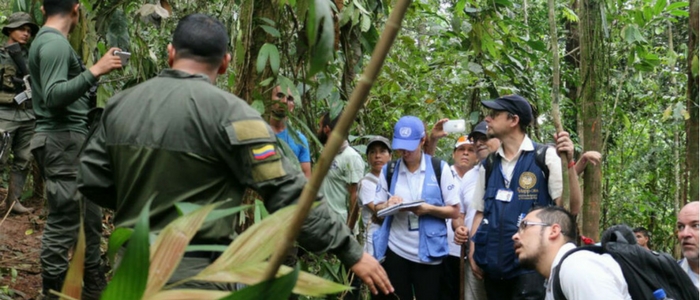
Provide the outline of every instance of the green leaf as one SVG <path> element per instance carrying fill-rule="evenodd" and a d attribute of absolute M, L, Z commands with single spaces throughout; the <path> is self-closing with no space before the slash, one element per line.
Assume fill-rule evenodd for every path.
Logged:
<path fill-rule="evenodd" d="M 568 21 L 573 22 L 579 22 L 579 18 L 575 12 L 569 8 L 565 6 L 562 7 L 562 12 L 564 16 Z M 659 1 L 663 1 L 665 0 L 661 0 Z"/>
<path fill-rule="evenodd" d="M 345 5 L 341 14 L 340 20 L 339 22 L 339 26 L 344 26 L 349 21 L 350 21 L 354 13 L 354 6 L 352 5 Z"/>
<path fill-rule="evenodd" d="M 258 19 L 266 23 L 271 26 L 275 26 L 275 22 L 272 20 L 268 18 L 264 17 L 261 17 Z"/>
<path fill-rule="evenodd" d="M 299 272 L 299 268 L 297 265 L 293 271 L 283 276 L 267 281 L 262 282 L 255 285 L 249 286 L 228 296 L 220 299 L 223 300 L 249 300 L 259 299 L 282 300 L 288 299 L 297 280 Z"/>
<path fill-rule="evenodd" d="M 531 40 L 526 42 L 532 49 L 538 51 L 545 52 L 547 51 L 545 43 L 541 41 L 537 40 Z"/>
<path fill-rule="evenodd" d="M 250 108 L 251 107 L 260 113 L 261 115 L 265 113 L 265 104 L 262 100 L 258 99 L 256 99 L 250 104 Z"/>
<path fill-rule="evenodd" d="M 115 257 L 119 250 L 128 239 L 129 241 L 134 229 L 130 228 L 119 227 L 114 230 L 110 236 L 108 243 L 107 257 L 109 261 L 111 266 L 114 267 L 115 265 Z"/>
<path fill-rule="evenodd" d="M 256 69 L 257 73 L 262 73 L 266 65 L 269 58 L 270 54 L 263 45 L 260 50 L 258 54 L 258 56 L 256 64 Z"/>
<path fill-rule="evenodd" d="M 646 53 L 642 58 L 644 62 L 645 62 L 653 66 L 658 66 L 661 62 L 661 61 L 657 55 L 652 53 Z"/>
<path fill-rule="evenodd" d="M 639 42 L 646 43 L 646 41 L 642 36 L 637 25 L 635 24 L 627 24 L 622 30 L 622 37 L 628 44 L 632 44 L 636 42 Z"/>
<path fill-rule="evenodd" d="M 689 4 L 689 2 L 685 1 L 679 1 L 681 2 L 676 2 L 672 3 L 666 7 L 666 11 L 670 11 L 675 10 L 681 8 L 687 7 Z"/>
<path fill-rule="evenodd" d="M 654 6 L 654 8 L 653 10 L 655 15 L 656 15 L 662 12 L 666 6 L 666 0 L 657 0 Z"/>
<path fill-rule="evenodd" d="M 260 85 L 265 87 L 270 85 L 275 78 L 274 77 L 270 77 L 260 82 Z"/>
<path fill-rule="evenodd" d="M 361 12 L 362 14 L 366 15 L 370 15 L 370 12 L 365 9 L 362 4 L 361 1 L 357 0 L 353 0 L 353 2 L 356 8 L 358 8 Z"/>
<path fill-rule="evenodd" d="M 671 116 L 673 109 L 673 105 L 669 105 L 664 111 L 662 115 L 662 121 L 667 121 Z"/>
<path fill-rule="evenodd" d="M 469 116 L 469 120 L 471 124 L 477 124 L 479 122 L 480 112 L 478 111 L 472 111 Z"/>
<path fill-rule="evenodd" d="M 104 291 L 101 298 L 103 300 L 140 299 L 144 294 L 149 274 L 150 257 L 149 246 L 149 210 L 153 197 L 147 201 L 138 218 L 131 238 L 128 244 L 123 258 L 119 268 L 115 271 L 114 276 Z"/>
<path fill-rule="evenodd" d="M 271 44 L 268 44 L 271 49 L 270 50 L 270 57 L 269 55 L 270 61 L 270 66 L 273 73 L 273 74 L 277 75 L 279 71 L 280 65 L 280 54 L 276 46 Z"/>
<path fill-rule="evenodd" d="M 454 12 L 462 12 L 464 9 L 466 5 L 467 1 L 465 0 L 458 0 L 454 7 Z"/>
<path fill-rule="evenodd" d="M 335 32 L 333 24 L 333 20 L 329 1 L 325 0 L 315 0 L 314 9 L 316 24 L 313 29 L 315 30 L 319 30 L 316 41 L 312 48 L 310 61 L 311 60 L 309 71 L 307 77 L 311 77 L 325 68 L 326 64 L 333 58 L 333 44 L 335 40 Z"/>
<path fill-rule="evenodd" d="M 260 215 L 260 219 L 268 218 L 269 214 L 263 202 L 257 199 L 255 200 L 256 214 L 259 210 Z"/>
<path fill-rule="evenodd" d="M 361 19 L 361 26 L 360 28 L 362 32 L 364 32 L 368 31 L 371 25 L 371 19 L 369 16 L 363 15 Z"/>
<path fill-rule="evenodd" d="M 675 16 L 684 17 L 689 17 L 689 15 L 688 11 L 682 10 L 673 10 L 669 12 L 671 13 L 670 14 Z"/>
<path fill-rule="evenodd" d="M 280 56 L 279 52 L 277 48 L 274 44 L 269 43 L 265 43 L 261 48 L 259 54 L 256 66 L 256 69 L 258 73 L 262 72 L 264 70 L 267 60 L 269 59 L 271 69 L 274 74 L 278 73 L 280 65 Z"/>
<path fill-rule="evenodd" d="M 691 71 L 693 75 L 694 76 L 698 76 L 699 70 L 699 66 L 698 55 L 694 55 L 692 59 L 691 67 Z"/>
<path fill-rule="evenodd" d="M 478 75 L 483 73 L 483 68 L 479 64 L 472 62 L 468 62 L 467 69 L 471 72 Z"/>
<path fill-rule="evenodd" d="M 275 28 L 267 25 L 259 25 L 263 30 L 272 36 L 278 38 L 281 36 L 279 31 Z"/>

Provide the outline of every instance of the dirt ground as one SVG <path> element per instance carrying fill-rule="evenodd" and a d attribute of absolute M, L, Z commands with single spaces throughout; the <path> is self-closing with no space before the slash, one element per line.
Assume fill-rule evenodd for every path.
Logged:
<path fill-rule="evenodd" d="M 39 259 L 45 217 L 44 206 L 44 200 L 39 198 L 30 198 L 23 201 L 24 206 L 34 208 L 34 213 L 27 215 L 19 215 L 9 214 L 0 227 L 0 299 L 36 299 L 41 291 L 41 271 Z M 0 192 L 0 199 L 4 199 L 6 192 L 3 188 Z M 4 210 L 0 218 L 5 216 Z"/>

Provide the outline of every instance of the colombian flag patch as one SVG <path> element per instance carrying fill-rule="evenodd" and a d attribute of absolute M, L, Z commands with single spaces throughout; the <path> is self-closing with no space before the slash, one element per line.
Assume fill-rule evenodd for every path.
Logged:
<path fill-rule="evenodd" d="M 275 147 L 271 144 L 269 144 L 256 149 L 252 149 L 253 158 L 256 160 L 263 160 L 272 156 L 276 154 Z"/>

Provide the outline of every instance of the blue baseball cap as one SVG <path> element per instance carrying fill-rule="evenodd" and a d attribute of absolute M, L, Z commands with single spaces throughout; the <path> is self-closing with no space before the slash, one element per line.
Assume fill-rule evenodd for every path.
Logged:
<path fill-rule="evenodd" d="M 506 111 L 513 114 L 518 115 L 520 119 L 523 124 L 529 125 L 532 121 L 534 119 L 531 106 L 527 100 L 521 96 L 513 94 L 514 95 L 509 95 L 503 96 L 494 100 L 485 100 L 481 101 L 482 105 L 491 109 L 501 111 Z"/>
<path fill-rule="evenodd" d="M 421 139 L 425 136 L 425 132 L 423 122 L 418 118 L 414 116 L 404 116 L 398 120 L 394 128 L 394 133 L 392 143 L 392 148 L 395 150 L 402 150 L 413 151 L 417 149 Z"/>

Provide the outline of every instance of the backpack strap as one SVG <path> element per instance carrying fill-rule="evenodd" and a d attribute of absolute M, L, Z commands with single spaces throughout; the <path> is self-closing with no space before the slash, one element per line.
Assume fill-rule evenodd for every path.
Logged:
<path fill-rule="evenodd" d="M 387 183 L 387 191 L 391 190 L 392 180 L 393 175 L 395 171 L 397 160 L 391 160 L 387 165 L 387 170 L 385 174 L 385 178 Z M 442 161 L 442 160 L 438 159 L 440 158 L 431 157 L 432 164 L 434 173 L 439 186 L 441 186 Z"/>
<path fill-rule="evenodd" d="M 534 143 L 535 147 L 536 156 L 535 157 L 535 162 L 538 167 L 543 171 L 545 179 L 549 180 L 549 169 L 545 162 L 546 160 L 546 153 L 549 146 L 548 146 L 544 144 Z"/>
<path fill-rule="evenodd" d="M 594 252 L 598 254 L 604 254 L 603 246 L 584 246 L 575 248 L 565 253 L 557 265 L 552 272 L 552 290 L 553 296 L 555 300 L 565 300 L 567 299 L 563 292 L 561 287 L 560 276 L 560 270 L 564 260 L 572 254 L 580 251 L 585 250 Z"/>
<path fill-rule="evenodd" d="M 431 161 L 434 173 L 439 186 L 441 187 L 441 182 L 442 164 L 442 160 L 438 158 L 434 157 L 431 156 Z"/>
<path fill-rule="evenodd" d="M 397 160 L 392 160 L 387 164 L 387 168 L 385 173 L 385 177 L 387 184 L 387 191 L 389 191 L 391 190 L 392 178 L 396 168 Z"/>
<path fill-rule="evenodd" d="M 482 165 L 485 169 L 485 183 L 487 184 L 493 170 L 494 163 L 497 153 L 495 152 L 488 154 L 487 158 L 482 161 Z"/>

